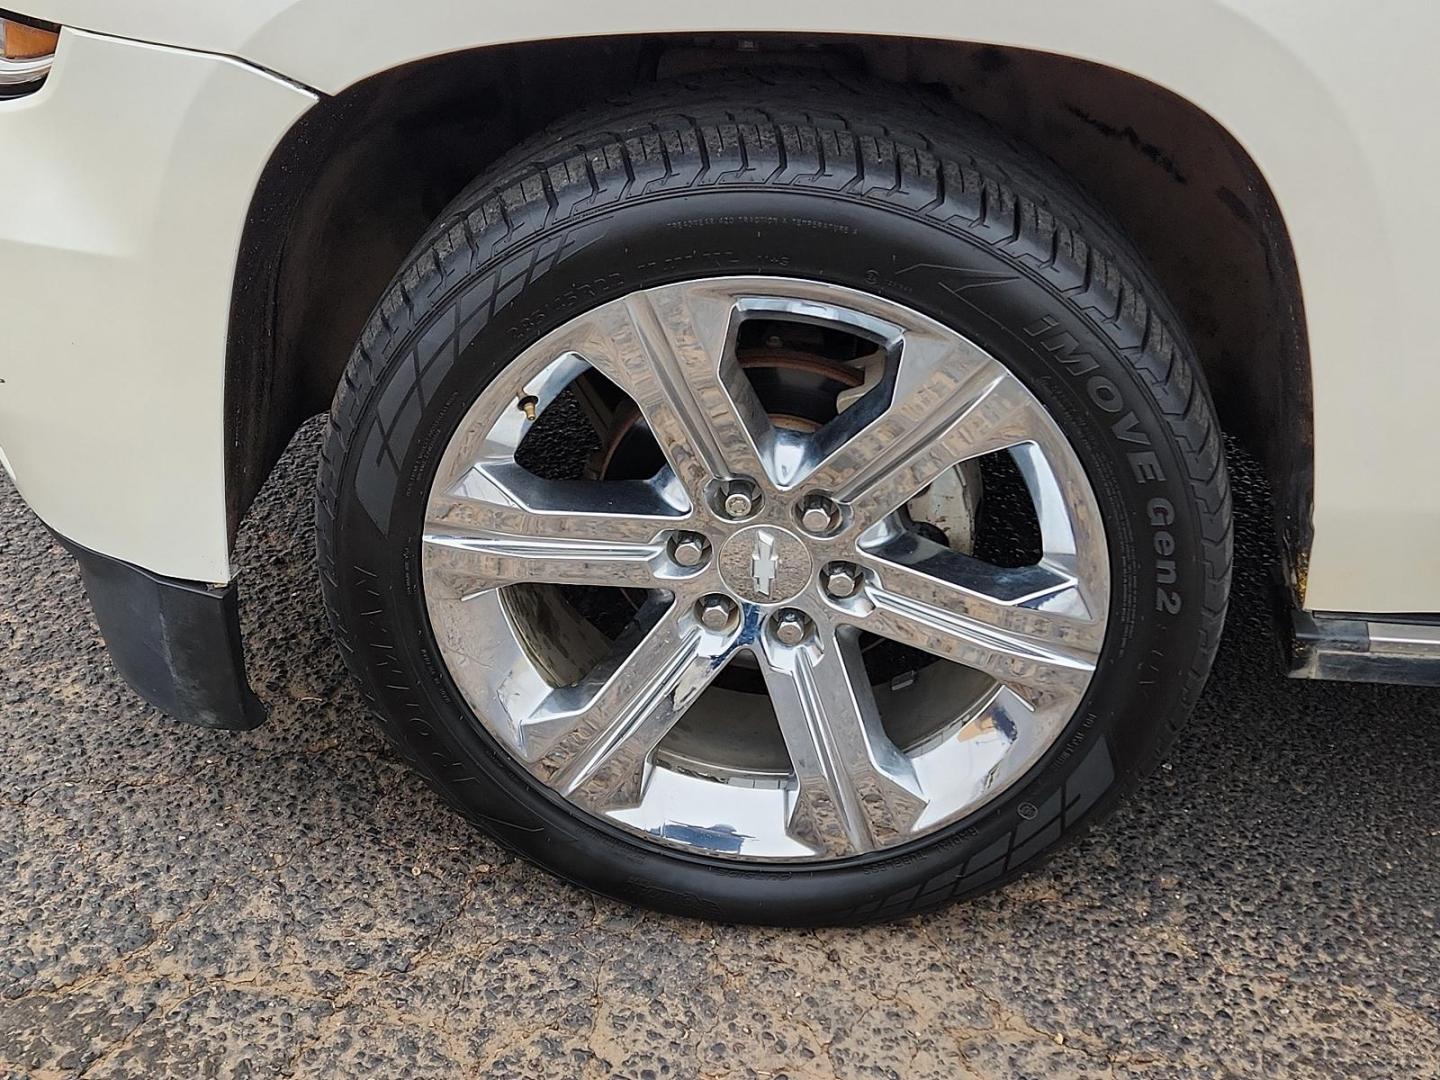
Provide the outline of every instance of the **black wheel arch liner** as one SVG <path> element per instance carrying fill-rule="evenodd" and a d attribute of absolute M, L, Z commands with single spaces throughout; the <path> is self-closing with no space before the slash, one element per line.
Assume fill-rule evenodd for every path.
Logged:
<path fill-rule="evenodd" d="M 456 53 L 394 68 L 319 101 L 286 133 L 260 176 L 242 237 L 231 308 L 225 381 L 226 502 L 230 541 L 275 462 L 305 418 L 327 407 L 359 330 L 388 281 L 347 279 L 363 296 L 336 325 L 354 321 L 353 335 L 313 342 L 298 330 L 317 309 L 312 291 L 337 275 L 319 270 L 328 257 L 338 266 L 397 269 L 440 208 L 487 164 L 557 116 L 645 81 L 667 39 L 633 35 L 576 42 L 529 42 Z M 1006 134 L 1047 154 L 1128 232 L 1174 302 L 1196 346 L 1224 428 L 1258 456 L 1273 490 L 1277 585 L 1290 608 L 1303 608 L 1313 528 L 1313 411 L 1309 348 L 1298 270 L 1283 214 L 1258 167 L 1223 126 L 1194 104 L 1124 71 L 1063 57 L 949 41 L 911 43 L 956 63 L 964 73 L 995 82 L 956 99 Z M 476 160 L 455 175 L 427 177 L 427 198 L 334 210 L 347 185 L 378 182 L 374 170 L 359 167 L 355 154 L 377 130 L 396 135 L 396 109 L 433 92 L 437 125 L 453 115 L 439 87 L 526 87 L 533 76 L 544 85 L 560 60 L 568 72 L 598 61 L 616 84 L 607 88 L 593 76 L 574 93 L 553 100 L 535 91 L 485 117 L 483 150 L 465 143 Z M 1225 253 L 1191 288 L 1192 258 L 1156 259 L 1171 248 L 1176 221 L 1200 220 L 1204 228 L 1178 247 L 1193 254 L 1222 249 Z M 1010 85 L 1058 88 L 1032 124 L 1025 109 L 1007 113 Z M 353 252 L 325 231 L 324 215 L 335 214 L 345 236 L 370 230 L 380 236 L 375 250 Z M 445 157 L 455 142 L 410 144 L 401 159 Z M 1242 348 L 1223 330 L 1250 319 L 1265 332 Z M 1250 297 L 1236 312 L 1217 306 L 1222 294 Z M 826 47 L 864 51 L 865 40 L 837 43 L 820 36 Z M 1102 188 L 1111 170 L 1123 192 Z M 1249 276 L 1243 289 L 1232 270 L 1239 264 Z M 386 192 L 404 185 L 381 176 Z M 1156 117 L 1174 120 L 1169 131 Z"/>

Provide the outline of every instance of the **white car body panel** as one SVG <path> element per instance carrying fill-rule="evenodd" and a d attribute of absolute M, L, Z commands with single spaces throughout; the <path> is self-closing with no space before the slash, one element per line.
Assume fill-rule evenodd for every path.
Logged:
<path fill-rule="evenodd" d="M 50 527 L 81 545 L 170 576 L 216 583 L 230 580 L 224 477 L 224 379 L 226 343 L 236 252 L 254 188 L 277 139 L 316 101 L 313 95 L 237 61 L 67 31 L 46 86 L 32 96 L 0 103 L 0 277 L 1 282 L 0 445 L 23 496 Z"/>
<path fill-rule="evenodd" d="M 21 311 L 11 349 L 42 354 L 54 371 L 28 392 L 0 386 L 0 436 L 28 499 L 51 525 L 80 541 L 164 574 L 208 580 L 227 576 L 221 474 L 224 346 L 235 251 L 250 193 L 271 149 L 311 100 L 308 92 L 217 57 L 235 56 L 325 93 L 336 93 L 372 74 L 438 53 L 514 41 L 641 32 L 797 31 L 949 38 L 1059 53 L 1121 69 L 1166 87 L 1207 111 L 1250 153 L 1271 186 L 1292 237 L 1302 283 L 1313 373 L 1316 439 L 1314 529 L 1306 605 L 1315 610 L 1382 612 L 1440 611 L 1440 562 L 1432 554 L 1440 527 L 1440 490 L 1430 463 L 1440 446 L 1433 415 L 1440 388 L 1427 310 L 1439 285 L 1440 213 L 1428 188 L 1440 167 L 1440 145 L 1429 116 L 1438 83 L 1430 53 L 1440 36 L 1440 7 L 1427 0 L 1395 0 L 1363 17 L 1345 0 L 1010 0 L 901 0 L 881 6 L 854 0 L 732 0 L 724 5 L 625 0 L 605 4 L 459 3 L 454 0 L 191 0 L 33 0 L 26 13 L 74 26 L 216 54 L 209 58 L 156 49 L 147 64 L 113 59 L 102 80 L 97 39 L 70 33 L 51 84 L 34 100 L 0 105 L 0 141 L 27 169 L 22 179 L 0 172 L 0 277 L 53 273 L 56 299 L 48 312 Z M 38 238 L 35 211 L 61 212 L 67 181 L 86 169 L 105 179 Z M 97 478 L 95 424 L 126 427 Z M 103 97 L 108 122 L 137 129 L 134 142 L 101 133 L 94 105 Z M 67 439 L 34 430 L 65 399 Z"/>

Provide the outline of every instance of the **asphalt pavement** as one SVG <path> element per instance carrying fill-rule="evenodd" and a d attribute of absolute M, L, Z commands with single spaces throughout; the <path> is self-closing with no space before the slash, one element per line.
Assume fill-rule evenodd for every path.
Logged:
<path fill-rule="evenodd" d="M 1244 459 L 1235 459 L 1240 545 L 1233 608 L 1219 660 L 1198 712 L 1162 768 L 1115 816 L 1041 871 L 997 894 L 910 921 L 858 930 L 780 931 L 665 918 L 585 894 L 502 852 L 450 812 L 397 761 L 366 718 L 328 634 L 315 575 L 311 505 L 318 425 L 300 435 L 249 517 L 241 537 L 242 615 L 253 683 L 272 715 L 254 734 L 208 732 L 172 723 L 140 701 L 114 673 L 95 629 L 75 567 L 0 475 L 0 1076 L 195 1077 L 335 1076 L 686 1077 L 1401 1077 L 1440 1076 L 1440 690 L 1286 681 L 1270 629 L 1265 494 Z"/>

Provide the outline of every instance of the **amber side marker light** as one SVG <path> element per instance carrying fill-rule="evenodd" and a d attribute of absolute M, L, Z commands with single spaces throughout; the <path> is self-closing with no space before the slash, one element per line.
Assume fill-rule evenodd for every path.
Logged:
<path fill-rule="evenodd" d="M 59 40 L 59 28 L 51 24 L 26 22 L 9 15 L 0 15 L 0 96 L 22 93 L 37 87 L 49 72 Z"/>

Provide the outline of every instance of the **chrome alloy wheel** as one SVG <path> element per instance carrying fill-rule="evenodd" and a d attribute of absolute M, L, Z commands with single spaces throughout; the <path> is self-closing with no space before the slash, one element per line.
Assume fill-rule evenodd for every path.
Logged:
<path fill-rule="evenodd" d="M 997 360 L 962 336 L 912 309 L 863 292 L 793 278 L 707 278 L 645 290 L 595 307 L 528 346 L 480 395 L 445 448 L 427 506 L 422 555 L 425 605 L 448 672 L 485 730 L 553 795 L 624 830 L 694 853 L 744 860 L 807 861 L 839 859 L 916 840 L 974 811 L 1019 780 L 1059 738 L 1090 684 L 1105 634 L 1110 566 L 1097 501 L 1072 447 L 1037 398 Z M 807 432 L 773 419 L 736 358 L 741 328 L 750 319 L 838 330 L 872 344 L 881 362 L 834 418 Z M 542 479 L 516 461 L 523 439 L 578 376 L 593 370 L 629 397 L 667 462 L 652 479 Z M 957 464 L 1008 452 L 1032 501 L 1042 554 L 1029 566 L 996 566 L 943 543 L 912 521 L 907 505 Z M 566 617 L 561 594 L 534 586 L 623 588 L 642 598 L 631 622 L 594 656 L 596 634 Z M 867 667 L 863 643 L 879 638 L 916 650 L 932 663 L 887 682 Z M 726 686 L 722 671 L 748 665 L 764 695 Z"/>

